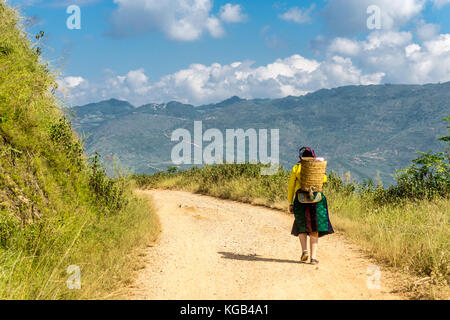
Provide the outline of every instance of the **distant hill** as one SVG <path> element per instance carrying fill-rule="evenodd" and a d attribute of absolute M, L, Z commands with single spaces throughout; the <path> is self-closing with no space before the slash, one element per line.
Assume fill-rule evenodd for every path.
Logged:
<path fill-rule="evenodd" d="M 235 96 L 220 103 L 194 107 L 190 105 L 173 102 L 165 104 L 149 104 L 136 108 L 124 101 L 110 100 L 73 108 L 77 118 L 73 120 L 75 130 L 88 136 L 85 142 L 86 151 L 90 154 L 97 151 L 108 159 L 116 154 L 120 164 L 139 173 L 148 173 L 164 169 L 171 164 L 170 157 L 172 148 L 176 143 L 170 140 L 171 133 L 178 128 L 193 130 L 193 120 L 202 120 L 204 129 L 217 128 L 223 131 L 227 128 L 280 129 L 280 142 L 281 164 L 287 169 L 297 161 L 298 148 L 302 146 L 312 146 L 318 154 L 329 159 L 329 168 L 341 174 L 350 171 L 352 176 L 358 179 L 379 177 L 386 185 L 392 183 L 392 174 L 398 169 L 406 167 L 415 156 L 416 151 L 440 150 L 445 145 L 435 139 L 447 133 L 442 119 L 450 115 L 450 82 L 444 84 L 347 86 L 329 90 L 325 89 L 300 97 L 291 96 L 280 99 L 261 99 L 245 100 Z"/>

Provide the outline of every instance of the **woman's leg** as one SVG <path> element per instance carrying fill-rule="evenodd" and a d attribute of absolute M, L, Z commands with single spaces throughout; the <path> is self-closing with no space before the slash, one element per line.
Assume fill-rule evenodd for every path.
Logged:
<path fill-rule="evenodd" d="M 311 259 L 316 259 L 316 258 L 318 243 L 319 236 L 318 232 L 313 232 L 309 234 L 310 238 L 310 243 Z"/>
<path fill-rule="evenodd" d="M 307 234 L 303 233 L 300 233 L 299 236 L 300 241 L 302 249 L 302 253 L 303 252 L 307 251 Z"/>

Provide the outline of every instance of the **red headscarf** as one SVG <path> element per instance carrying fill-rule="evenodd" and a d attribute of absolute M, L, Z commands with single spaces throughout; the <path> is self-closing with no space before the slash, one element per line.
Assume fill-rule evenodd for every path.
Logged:
<path fill-rule="evenodd" d="M 299 156 L 300 160 L 304 157 L 316 157 L 315 154 L 314 150 L 308 147 L 302 147 L 299 151 Z"/>

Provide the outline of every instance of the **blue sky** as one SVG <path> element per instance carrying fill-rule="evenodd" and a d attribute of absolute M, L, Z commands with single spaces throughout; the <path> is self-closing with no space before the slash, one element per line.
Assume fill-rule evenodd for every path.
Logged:
<path fill-rule="evenodd" d="M 15 0 L 8 3 L 19 8 L 24 16 L 35 18 L 34 26 L 27 28 L 32 34 L 44 29 L 46 34 L 43 42 L 44 56 L 59 73 L 61 91 L 68 104 L 78 105 L 114 97 L 138 104 L 175 100 L 196 104 L 215 102 L 237 95 L 246 98 L 275 98 L 290 95 L 299 95 L 320 89 L 352 84 L 405 83 L 422 83 L 450 81 L 450 0 L 352 0 L 302 1 L 150 0 L 77 0 L 65 1 Z M 70 30 L 65 26 L 68 15 L 65 10 L 72 3 L 81 8 L 81 30 Z M 380 29 L 367 28 L 367 7 L 375 4 L 380 11 Z"/>

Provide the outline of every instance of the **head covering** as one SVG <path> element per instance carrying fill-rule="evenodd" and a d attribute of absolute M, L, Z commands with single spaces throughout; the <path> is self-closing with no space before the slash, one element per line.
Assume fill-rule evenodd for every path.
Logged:
<path fill-rule="evenodd" d="M 299 157 L 300 159 L 304 157 L 314 157 L 315 159 L 315 154 L 314 150 L 308 147 L 302 147 L 299 151 Z"/>

